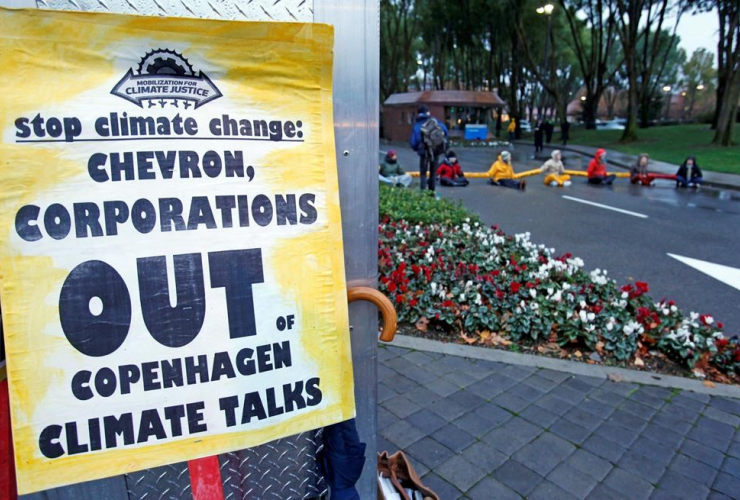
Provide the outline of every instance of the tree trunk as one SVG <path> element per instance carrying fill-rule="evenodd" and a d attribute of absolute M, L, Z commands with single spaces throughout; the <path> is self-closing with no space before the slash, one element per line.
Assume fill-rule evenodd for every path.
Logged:
<path fill-rule="evenodd" d="M 636 78 L 633 73 L 629 78 L 628 97 L 627 122 L 620 142 L 626 143 L 629 142 L 634 142 L 638 140 L 637 133 L 637 118 L 638 96 L 638 91 Z"/>
<path fill-rule="evenodd" d="M 733 130 L 738 107 L 737 104 L 740 97 L 740 70 L 736 70 L 733 74 L 731 81 L 725 87 L 725 92 L 723 96 L 723 102 L 726 104 L 721 108 L 717 118 L 717 125 L 713 144 L 724 146 L 732 146 Z"/>

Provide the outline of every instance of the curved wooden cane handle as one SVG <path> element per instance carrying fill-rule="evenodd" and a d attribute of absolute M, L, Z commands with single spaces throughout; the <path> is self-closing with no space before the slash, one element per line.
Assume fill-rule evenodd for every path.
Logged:
<path fill-rule="evenodd" d="M 393 305 L 387 297 L 377 290 L 369 287 L 353 287 L 348 290 L 348 300 L 350 303 L 355 301 L 362 300 L 371 302 L 379 309 L 382 315 L 384 324 L 383 330 L 380 336 L 380 340 L 387 342 L 391 342 L 394 338 L 397 327 L 397 315 Z"/>

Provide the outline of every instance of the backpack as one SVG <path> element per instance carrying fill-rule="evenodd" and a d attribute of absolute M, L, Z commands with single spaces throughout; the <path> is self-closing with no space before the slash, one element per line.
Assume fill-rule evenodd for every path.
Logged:
<path fill-rule="evenodd" d="M 429 118 L 421 127 L 422 140 L 427 150 L 431 151 L 435 155 L 439 155 L 445 152 L 445 132 L 435 118 Z"/>

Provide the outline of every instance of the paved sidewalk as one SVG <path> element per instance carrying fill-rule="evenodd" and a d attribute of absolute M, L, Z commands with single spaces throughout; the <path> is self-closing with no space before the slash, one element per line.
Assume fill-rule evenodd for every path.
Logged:
<path fill-rule="evenodd" d="M 705 184 L 715 187 L 738 190 L 740 190 L 740 175 L 702 170 Z M 637 156 L 609 149 L 607 149 L 607 164 L 611 165 L 624 169 L 631 169 L 637 160 Z M 574 152 L 590 158 L 594 156 L 598 148 L 589 146 L 573 145 L 563 146 L 555 142 L 544 145 L 544 149 L 551 150 L 559 149 L 562 151 Z M 678 165 L 650 159 L 650 171 L 658 173 L 672 175 L 676 173 Z M 528 141 L 515 141 L 515 145 L 519 147 L 524 146 L 533 147 L 532 143 Z"/>
<path fill-rule="evenodd" d="M 542 369 L 381 345 L 379 349 L 379 450 L 395 451 L 401 449 L 408 453 L 424 482 L 437 491 L 442 500 L 573 499 L 715 499 L 740 498 L 740 400 L 672 389 L 621 382 Z"/>

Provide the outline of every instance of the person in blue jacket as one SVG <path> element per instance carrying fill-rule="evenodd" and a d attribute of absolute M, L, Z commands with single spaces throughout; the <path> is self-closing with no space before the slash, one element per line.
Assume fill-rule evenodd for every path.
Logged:
<path fill-rule="evenodd" d="M 438 158 L 446 149 L 445 145 L 446 139 L 449 135 L 447 127 L 439 120 L 430 115 L 429 108 L 425 105 L 421 105 L 418 109 L 418 113 L 409 142 L 412 149 L 419 155 L 420 187 L 423 191 L 427 186 L 430 191 L 435 191 L 435 177 Z M 443 133 L 445 139 L 439 148 L 429 148 L 425 143 L 423 136 L 422 129 L 430 120 L 434 120 Z M 427 126 L 426 129 L 435 128 Z M 428 174 L 428 184 L 427 181 L 427 172 Z"/>

